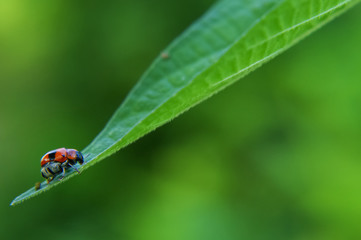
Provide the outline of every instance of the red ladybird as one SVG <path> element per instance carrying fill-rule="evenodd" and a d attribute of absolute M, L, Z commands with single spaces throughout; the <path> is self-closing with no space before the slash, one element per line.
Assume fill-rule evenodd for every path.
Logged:
<path fill-rule="evenodd" d="M 48 183 L 54 179 L 58 174 L 62 173 L 61 180 L 65 175 L 65 170 L 70 167 L 74 169 L 79 173 L 78 169 L 73 166 L 77 163 L 83 164 L 84 160 L 83 156 L 80 151 L 75 150 L 77 149 L 72 149 L 58 148 L 60 149 L 53 150 L 45 154 L 41 159 L 41 173 L 44 178 L 46 178 Z"/>

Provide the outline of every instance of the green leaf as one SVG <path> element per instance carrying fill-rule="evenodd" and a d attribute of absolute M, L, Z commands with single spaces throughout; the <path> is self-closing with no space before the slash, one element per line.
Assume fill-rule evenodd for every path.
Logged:
<path fill-rule="evenodd" d="M 321 26 L 358 2 L 358 0 L 224 0 L 217 3 L 202 17 L 165 49 L 163 54 L 158 57 L 146 72 L 98 136 L 82 151 L 86 158 L 86 164 L 78 168 L 83 171 L 151 131 L 171 120 L 191 107 L 211 96 L 242 77 L 262 64 L 276 56 Z M 61 181 L 56 179 L 49 184 L 42 182 L 40 190 L 30 189 L 16 198 L 10 205 L 14 205 L 41 193 L 77 174 L 72 170 L 68 170 L 65 178 Z"/>

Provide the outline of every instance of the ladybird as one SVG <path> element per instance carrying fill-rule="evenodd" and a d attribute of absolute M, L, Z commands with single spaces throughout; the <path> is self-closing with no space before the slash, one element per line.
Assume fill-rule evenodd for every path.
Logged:
<path fill-rule="evenodd" d="M 83 156 L 80 151 L 74 149 L 58 148 L 60 149 L 53 150 L 46 153 L 41 159 L 41 172 L 42 176 L 46 179 L 48 183 L 52 181 L 57 175 L 62 174 L 61 180 L 65 175 L 65 170 L 71 167 L 75 170 L 80 174 L 78 170 L 74 165 L 78 163 L 83 165 L 84 161 Z"/>

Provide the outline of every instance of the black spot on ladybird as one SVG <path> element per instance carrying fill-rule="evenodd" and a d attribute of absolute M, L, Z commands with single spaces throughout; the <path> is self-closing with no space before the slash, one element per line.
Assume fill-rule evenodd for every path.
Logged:
<path fill-rule="evenodd" d="M 49 154 L 49 158 L 50 160 L 54 160 L 55 158 L 56 152 L 55 151 L 50 153 Z"/>

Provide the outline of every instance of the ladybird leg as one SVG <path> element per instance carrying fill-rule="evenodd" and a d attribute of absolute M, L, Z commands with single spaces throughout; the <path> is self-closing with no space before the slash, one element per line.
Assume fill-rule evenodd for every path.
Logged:
<path fill-rule="evenodd" d="M 67 160 L 61 164 L 61 166 L 63 169 L 67 167 L 69 165 L 69 161 Z"/>
<path fill-rule="evenodd" d="M 58 179 L 61 180 L 65 177 L 65 167 L 62 167 L 62 176 Z"/>
<path fill-rule="evenodd" d="M 63 176 L 65 176 L 65 169 L 68 165 L 69 166 L 79 173 L 80 174 L 79 170 L 71 164 L 70 164 L 68 160 L 67 159 L 64 163 L 63 162 L 61 166 L 63 169 Z"/>
<path fill-rule="evenodd" d="M 60 165 L 60 166 L 62 169 L 62 174 L 61 172 L 62 176 L 58 179 L 61 180 L 65 177 L 65 171 L 67 166 L 69 165 L 68 160 L 65 161 L 65 162 Z"/>
<path fill-rule="evenodd" d="M 47 180 L 47 184 L 48 184 L 55 178 L 52 176 L 46 179 Z"/>
<path fill-rule="evenodd" d="M 79 170 L 77 168 L 70 164 L 67 164 L 79 173 L 77 174 L 80 174 Z"/>

